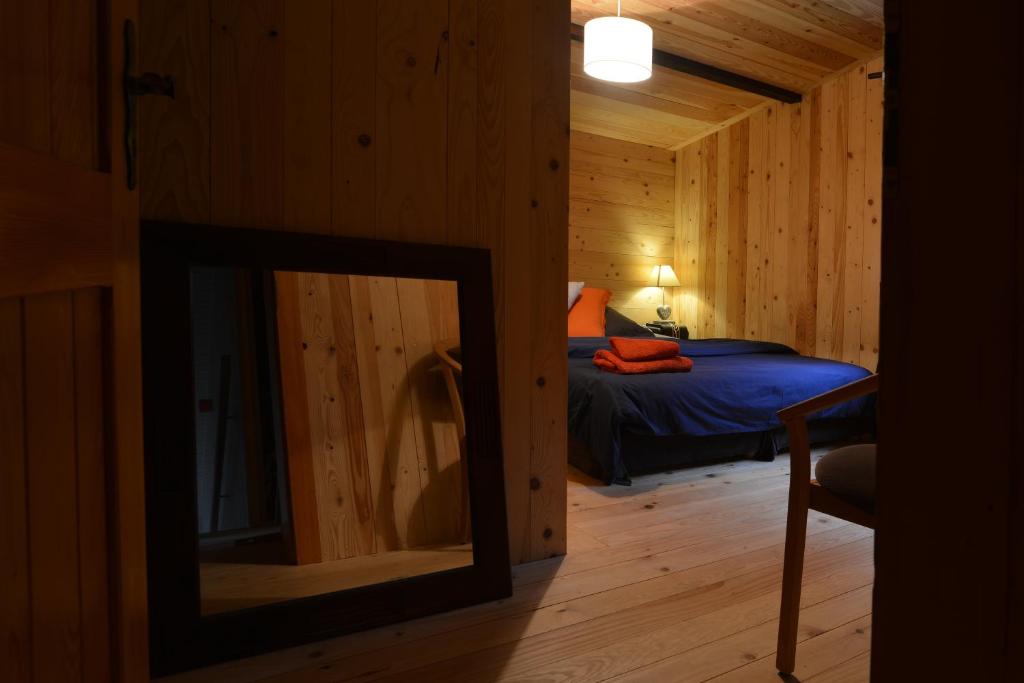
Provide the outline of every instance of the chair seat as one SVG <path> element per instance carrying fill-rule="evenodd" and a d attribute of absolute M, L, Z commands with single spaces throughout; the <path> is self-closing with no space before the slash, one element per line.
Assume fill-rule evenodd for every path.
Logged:
<path fill-rule="evenodd" d="M 876 444 L 858 444 L 839 448 L 828 453 L 819 460 L 815 467 L 815 476 L 819 484 L 837 497 L 868 512 L 873 512 L 875 503 L 875 480 Z"/>

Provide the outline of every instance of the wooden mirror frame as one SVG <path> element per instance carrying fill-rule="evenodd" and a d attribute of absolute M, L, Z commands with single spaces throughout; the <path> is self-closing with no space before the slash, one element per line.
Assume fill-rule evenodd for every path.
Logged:
<path fill-rule="evenodd" d="M 141 227 L 141 261 L 146 507 L 151 673 L 158 676 L 376 627 L 509 596 L 512 592 L 506 513 L 490 256 L 490 250 L 200 225 L 142 222 Z M 200 612 L 196 463 L 189 272 L 193 266 L 256 269 L 447 280 L 457 282 L 464 374 L 466 441 L 474 564 L 425 575 L 203 617 Z"/>

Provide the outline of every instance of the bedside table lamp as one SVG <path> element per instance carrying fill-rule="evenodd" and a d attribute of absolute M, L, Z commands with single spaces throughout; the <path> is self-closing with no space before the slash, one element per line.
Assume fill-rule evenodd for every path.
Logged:
<path fill-rule="evenodd" d="M 668 320 L 671 315 L 671 307 L 665 303 L 665 287 L 679 287 L 680 283 L 675 273 L 670 265 L 660 265 L 654 267 L 651 275 L 652 285 L 662 289 L 662 304 L 656 308 L 659 319 Z"/>

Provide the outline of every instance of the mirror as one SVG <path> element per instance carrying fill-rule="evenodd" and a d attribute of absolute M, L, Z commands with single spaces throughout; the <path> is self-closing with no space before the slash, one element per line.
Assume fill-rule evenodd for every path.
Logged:
<path fill-rule="evenodd" d="M 143 231 L 143 314 L 148 562 L 153 673 L 158 675 L 511 595 L 488 251 L 201 226 L 146 224 Z"/>
<path fill-rule="evenodd" d="M 190 279 L 193 380 L 196 392 L 196 477 L 201 613 L 209 615 L 472 565 L 465 461 L 460 454 L 462 407 L 458 386 L 461 378 L 457 284 L 453 281 L 357 275 L 194 267 Z"/>

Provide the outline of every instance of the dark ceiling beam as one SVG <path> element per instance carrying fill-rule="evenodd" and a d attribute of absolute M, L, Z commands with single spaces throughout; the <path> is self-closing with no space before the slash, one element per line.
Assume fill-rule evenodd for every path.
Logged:
<path fill-rule="evenodd" d="M 652 58 L 653 64 L 741 90 L 760 95 L 786 103 L 796 103 L 802 101 L 802 94 L 716 67 L 705 64 L 668 52 L 654 48 Z M 570 39 L 583 43 L 583 27 L 578 24 L 571 24 Z"/>

